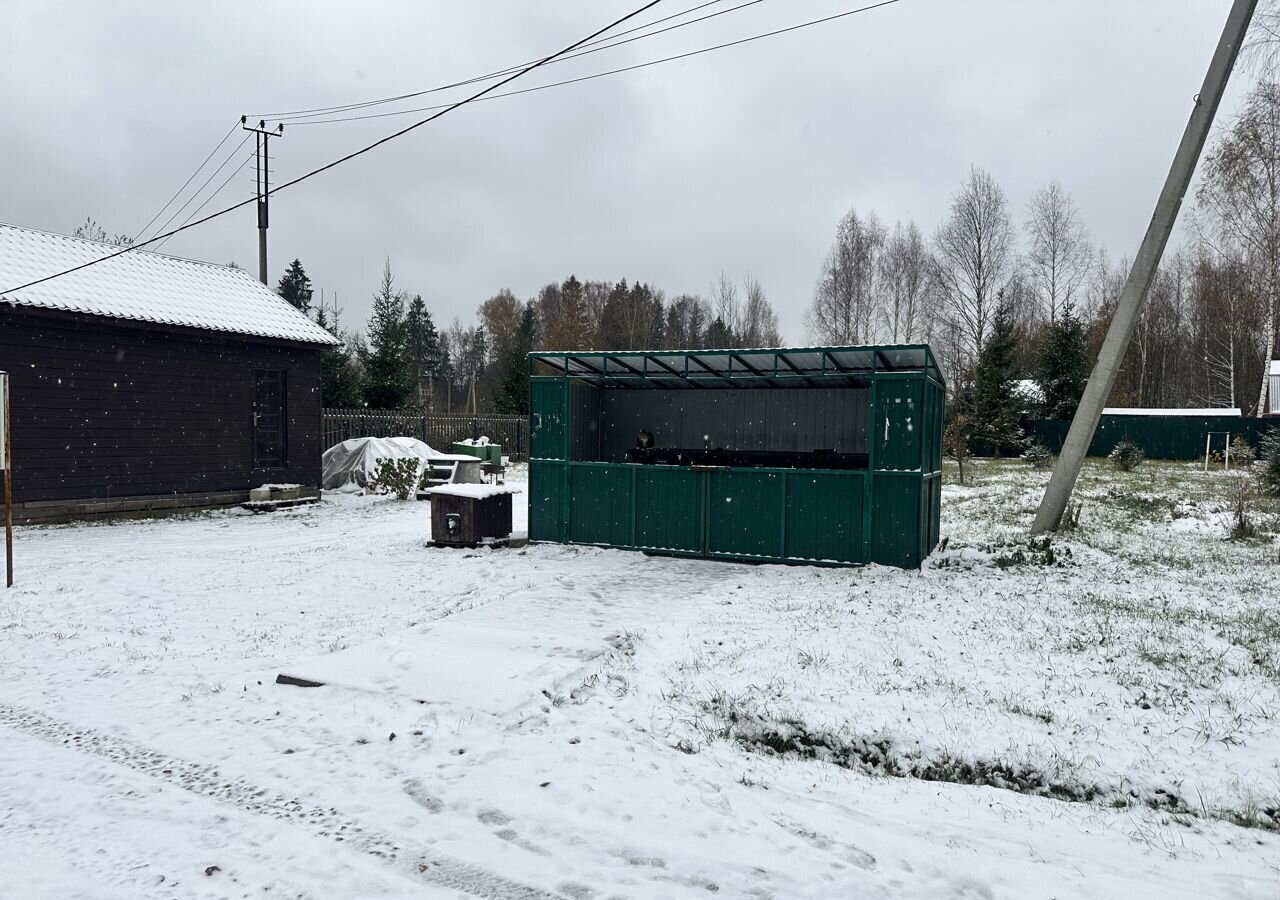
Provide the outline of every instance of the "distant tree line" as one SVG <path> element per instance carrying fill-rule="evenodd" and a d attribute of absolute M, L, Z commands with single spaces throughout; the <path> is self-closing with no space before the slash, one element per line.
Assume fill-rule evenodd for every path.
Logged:
<path fill-rule="evenodd" d="M 972 437 L 999 450 L 1014 450 L 1021 439 L 1015 423 L 1024 412 L 1069 420 L 1075 410 L 1129 270 L 1128 260 L 1114 262 L 1093 244 L 1079 209 L 1063 186 L 1052 182 L 1036 193 L 1018 219 L 1001 187 L 990 174 L 975 166 L 951 199 L 947 215 L 928 239 L 914 221 L 885 226 L 873 212 L 853 209 L 837 224 L 835 239 L 819 273 L 807 320 L 811 338 L 819 343 L 929 342 L 948 372 L 950 415 L 963 414 Z M 1153 282 L 1108 405 L 1152 407 L 1238 407 L 1254 415 L 1266 404 L 1266 372 L 1277 351 L 1277 301 L 1280 296 L 1280 86 L 1264 80 L 1251 91 L 1239 113 L 1207 151 L 1191 217 L 1190 240 L 1165 258 Z"/>
<path fill-rule="evenodd" d="M 398 289 L 388 260 L 362 334 L 343 330 L 336 299 L 313 306 L 314 291 L 300 261 L 294 259 L 277 286 L 277 293 L 339 338 L 340 345 L 325 352 L 322 362 L 323 403 L 328 407 L 417 408 L 438 412 L 469 413 L 527 413 L 529 393 L 527 354 L 535 350 L 642 349 L 695 349 L 781 345 L 777 319 L 760 282 L 749 274 L 740 285 L 722 273 L 706 297 L 684 294 L 668 300 L 663 291 L 646 282 L 580 281 L 575 274 L 545 286 L 533 297 L 523 301 L 504 288 L 479 305 L 474 326 L 457 319 L 439 331 L 423 297 Z"/>

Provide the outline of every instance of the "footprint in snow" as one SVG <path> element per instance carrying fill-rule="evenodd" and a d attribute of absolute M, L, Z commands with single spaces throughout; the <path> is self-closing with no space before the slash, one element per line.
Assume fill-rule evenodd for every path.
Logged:
<path fill-rule="evenodd" d="M 500 811 L 495 809 L 482 809 L 477 814 L 477 818 L 482 824 L 493 826 L 502 826 L 510 824 L 511 819 Z"/>
<path fill-rule="evenodd" d="M 831 853 L 851 864 L 866 870 L 873 869 L 877 862 L 873 855 L 853 845 L 840 844 L 823 835 L 803 828 L 793 822 L 780 819 L 775 822 L 790 834 L 805 841 L 817 849 Z"/>
<path fill-rule="evenodd" d="M 443 802 L 430 794 L 420 780 L 415 778 L 406 780 L 403 786 L 406 795 L 416 803 L 431 813 L 439 813 L 443 808 Z"/>

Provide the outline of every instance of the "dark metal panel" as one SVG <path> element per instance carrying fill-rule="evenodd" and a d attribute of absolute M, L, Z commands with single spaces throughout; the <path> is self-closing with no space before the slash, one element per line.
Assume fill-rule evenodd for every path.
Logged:
<path fill-rule="evenodd" d="M 704 553 L 704 474 L 684 467 L 677 468 L 644 466 L 631 469 L 635 474 L 635 545 L 646 549 Z"/>
<path fill-rule="evenodd" d="M 632 500 L 631 495 L 632 474 L 629 467 L 594 464 L 570 464 L 570 504 L 569 538 L 571 542 L 627 547 L 631 545 Z"/>
<path fill-rule="evenodd" d="M 926 527 L 922 514 L 922 480 L 913 473 L 896 473 L 879 471 L 872 474 L 873 483 L 872 492 L 873 497 L 871 542 L 871 562 L 905 568 L 918 568 L 922 557 L 920 550 L 922 529 Z"/>
<path fill-rule="evenodd" d="M 922 438 L 926 429 L 923 398 L 924 379 L 919 377 L 896 378 L 880 376 L 878 380 L 877 408 L 873 439 L 876 443 L 876 469 L 906 471 L 922 469 Z"/>
<path fill-rule="evenodd" d="M 563 516 L 563 491 L 565 462 L 534 460 L 529 463 L 529 536 L 531 540 L 560 542 L 566 539 Z"/>
<path fill-rule="evenodd" d="M 792 560 L 809 560 L 860 563 L 866 561 L 862 534 L 864 480 L 867 476 L 862 473 L 827 473 L 798 470 L 789 474 L 785 516 L 785 556 Z"/>
<path fill-rule="evenodd" d="M 781 560 L 783 555 L 780 525 L 783 521 L 783 473 L 776 470 L 723 469 L 708 472 L 707 490 L 708 526 L 707 550 L 712 555 L 723 554 Z"/>
<path fill-rule="evenodd" d="M 565 420 L 566 416 L 563 378 L 532 379 L 530 387 L 530 458 L 560 459 L 564 457 Z"/>
<path fill-rule="evenodd" d="M 569 385 L 569 460 L 595 461 L 600 459 L 601 397 L 602 389 L 579 380 L 570 380 Z"/>
<path fill-rule="evenodd" d="M 636 433 L 642 428 L 653 434 L 657 446 L 689 448 L 711 447 L 748 451 L 785 450 L 804 452 L 826 448 L 845 453 L 867 453 L 870 390 L 845 388 L 825 388 L 802 391 L 763 391 L 729 388 L 721 390 L 653 390 L 643 391 L 603 390 L 601 397 L 598 460 L 622 463 L 635 444 Z"/>

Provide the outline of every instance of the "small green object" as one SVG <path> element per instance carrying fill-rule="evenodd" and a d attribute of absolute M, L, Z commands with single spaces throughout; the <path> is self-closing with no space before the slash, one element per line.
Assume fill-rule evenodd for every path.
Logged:
<path fill-rule="evenodd" d="M 495 444 L 471 444 L 463 442 L 456 442 L 451 445 L 449 453 L 457 455 L 469 455 L 480 459 L 484 462 L 495 465 L 501 465 L 501 445 Z"/>

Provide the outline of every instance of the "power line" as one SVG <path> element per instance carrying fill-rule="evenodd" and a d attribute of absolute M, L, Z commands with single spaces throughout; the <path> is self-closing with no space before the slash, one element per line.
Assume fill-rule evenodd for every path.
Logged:
<path fill-rule="evenodd" d="M 135 236 L 134 241 L 140 238 L 169 207 L 208 163 L 236 129 L 234 123 L 196 169 L 143 228 L 139 230 Z"/>
<path fill-rule="evenodd" d="M 883 0 L 870 5 L 716 45 L 644 62 L 528 88 L 493 94 L 478 99 L 490 100 L 526 94 L 587 81 L 655 66 L 757 41 L 816 25 L 822 24 L 897 3 L 902 0 Z M 381 113 L 322 119 L 292 121 L 291 126 L 323 124 L 390 117 L 447 108 L 447 104 L 435 105 Z"/>
<path fill-rule="evenodd" d="M 454 110 L 478 100 L 493 99 L 500 97 L 514 96 L 518 93 L 529 93 L 533 91 L 543 91 L 550 87 L 556 87 L 579 82 L 590 81 L 595 78 L 601 78 L 648 67 L 701 55 L 710 52 L 762 40 L 766 37 L 772 37 L 812 26 L 846 18 L 861 13 L 866 13 L 902 2 L 899 0 L 881 0 L 881 3 L 875 3 L 816 19 L 812 19 L 789 27 L 776 29 L 734 41 L 728 41 L 715 46 L 705 47 L 700 50 L 693 50 L 661 59 L 653 60 L 643 63 L 597 73 L 579 78 L 571 78 L 564 81 L 526 89 L 521 91 L 510 91 L 489 97 L 490 93 L 539 67 L 548 63 L 573 50 L 621 23 L 638 15 L 658 4 L 661 0 L 651 0 L 635 12 L 626 15 L 612 24 L 593 33 L 590 37 L 569 46 L 565 49 L 544 58 L 497 83 L 492 84 L 488 87 L 452 104 L 433 106 L 419 110 L 403 110 L 400 114 L 418 111 L 439 110 L 434 114 L 388 135 L 361 148 L 320 167 L 312 170 L 278 186 L 270 189 L 269 193 L 275 193 L 294 186 L 324 172 L 375 149 L 424 125 L 443 117 Z M 220 216 L 226 215 L 255 202 L 256 198 L 252 197 L 205 216 L 201 219 L 197 219 L 163 234 L 159 234 L 135 245 L 124 247 L 99 259 L 89 261 L 65 270 L 34 280 L 0 292 L 0 296 L 25 289 L 63 276 L 115 258 L 124 254 L 170 237 L 189 228 L 194 228 Z M 320 122 L 296 123 L 299 124 L 321 124 Z M 360 117 L 364 118 L 381 118 L 379 117 Z"/>
<path fill-rule="evenodd" d="M 460 81 L 394 97 L 373 100 L 316 110 L 307 113 L 281 114 L 265 117 L 277 121 L 283 121 L 289 124 L 321 124 L 317 122 L 306 121 L 321 115 L 354 111 L 448 90 L 452 88 L 491 80 L 516 70 L 521 66 L 513 66 L 505 69 Z M 558 58 L 552 64 L 557 64 L 611 49 L 696 24 L 759 4 L 765 0 L 748 0 L 735 6 L 639 35 L 621 40 L 610 39 L 593 42 L 597 46 Z M 666 17 L 621 33 L 628 34 L 699 10 L 722 0 L 712 0 L 675 15 Z M 406 113 L 443 108 L 444 104 L 400 111 Z M 353 119 L 329 119 L 324 121 L 349 121 Z"/>
<path fill-rule="evenodd" d="M 209 176 L 184 204 L 171 215 L 160 228 L 161 233 L 199 196 L 208 185 L 226 166 L 235 156 L 248 140 L 248 134 L 242 140 Z M 155 235 L 148 241 L 142 243 L 146 244 L 157 239 Z"/>
<path fill-rule="evenodd" d="M 508 74 L 534 62 L 531 60 L 481 75 L 431 88 L 388 97 L 335 106 L 252 115 L 249 117 L 280 121 L 348 111 L 409 99 L 493 79 Z M 558 63 L 648 37 L 741 9 L 763 1 L 756 0 L 688 22 L 635 38 L 603 46 L 597 46 L 624 36 L 675 19 L 680 18 L 726 0 L 709 0 L 688 9 L 623 31 L 608 38 L 603 38 L 581 45 L 581 52 L 557 58 L 554 62 Z M 596 51 L 584 49 L 590 47 L 597 47 Z"/>
<path fill-rule="evenodd" d="M 570 52 L 655 6 L 663 0 L 650 0 L 640 7 L 587 36 L 496 83 L 438 112 L 327 164 L 304 174 L 269 191 L 272 195 L 361 155 L 442 117 L 455 109 L 475 101 L 558 57 Z M 250 198 L 191 222 L 164 234 L 155 236 L 142 243 L 129 246 L 99 258 L 0 292 L 1 297 L 89 267 L 119 256 L 231 212 L 256 201 L 258 198 Z"/>
<path fill-rule="evenodd" d="M 249 162 L 255 158 L 255 153 L 251 152 L 245 156 L 244 160 L 234 169 L 215 191 L 208 196 L 204 201 L 183 220 L 179 229 L 161 239 L 155 248 L 156 253 L 162 248 L 171 236 L 184 227 L 197 215 L 216 197 L 223 191 L 236 175 L 245 169 Z"/>

